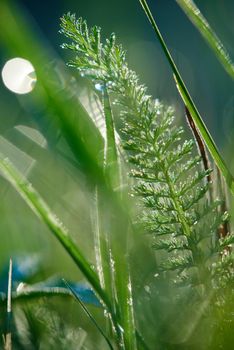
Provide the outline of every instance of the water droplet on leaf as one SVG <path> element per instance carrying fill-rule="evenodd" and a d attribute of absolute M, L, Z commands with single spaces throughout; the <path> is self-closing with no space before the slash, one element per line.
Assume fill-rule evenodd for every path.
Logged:
<path fill-rule="evenodd" d="M 95 85 L 95 89 L 101 92 L 104 90 L 104 85 L 100 83 L 96 83 Z"/>

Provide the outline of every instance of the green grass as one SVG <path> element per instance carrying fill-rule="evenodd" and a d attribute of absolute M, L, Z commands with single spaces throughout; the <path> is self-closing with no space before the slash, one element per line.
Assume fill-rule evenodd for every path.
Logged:
<path fill-rule="evenodd" d="M 176 81 L 177 86 L 185 105 L 189 110 L 194 122 L 202 137 L 214 161 L 224 177 L 228 186 L 234 195 L 234 179 L 230 171 L 218 149 L 195 105 L 187 88 L 182 78 L 166 45 L 148 5 L 146 0 L 139 0 L 145 13 L 149 20 L 156 34 L 165 54 L 166 58 L 170 65 Z M 197 19 L 195 23 L 212 47 L 215 48 L 215 52 L 220 59 L 226 69 L 233 78 L 233 66 L 225 49 L 221 45 L 221 44 L 215 36 L 212 31 L 204 22 L 201 16 L 196 16 L 196 7 L 192 7 L 192 1 L 178 1 L 181 6 L 185 9 L 187 14 L 190 14 L 190 17 Z"/>
<path fill-rule="evenodd" d="M 24 13 L 7 1 L 0 3 L 0 42 L 6 52 L 15 57 L 20 56 L 31 61 L 36 70 L 38 82 L 33 92 L 24 99 L 28 113 L 36 109 L 42 116 L 29 124 L 47 143 L 38 145 L 36 134 L 24 128 L 24 134 L 14 127 L 14 133 L 1 135 L 4 148 L 0 150 L 1 183 L 7 191 L 9 202 L 4 198 L 1 208 L 4 220 L 4 209 L 14 230 L 23 236 L 25 249 L 17 248 L 19 237 L 15 238 L 15 252 L 26 251 L 30 257 L 34 244 L 30 249 L 26 246 L 33 240 L 42 261 L 17 290 L 13 280 L 12 304 L 13 320 L 11 327 L 13 349 L 55 348 L 60 349 L 117 349 L 124 350 L 147 349 L 231 349 L 232 340 L 233 284 L 233 236 L 227 211 L 227 201 L 218 177 L 212 174 L 213 183 L 209 182 L 210 170 L 203 167 L 201 159 L 191 140 L 184 140 L 183 132 L 174 118 L 174 109 L 147 96 L 147 88 L 140 84 L 137 74 L 128 67 L 125 53 L 113 34 L 104 41 L 99 27 L 89 28 L 85 20 L 68 14 L 61 18 L 61 32 L 68 38 L 64 48 L 71 49 L 71 64 L 80 74 L 60 63 L 56 70 L 50 62 L 59 60 L 52 50 L 40 40 Z M 146 1 L 139 0 L 153 28 L 172 70 L 178 90 L 213 161 L 219 169 L 227 186 L 234 194 L 234 179 L 197 109 L 163 38 Z M 177 0 L 180 5 L 202 33 L 229 74 L 233 77 L 233 65 L 224 47 L 192 2 Z M 95 293 L 86 305 L 71 284 L 70 280 L 88 284 L 89 290 Z M 5 316 L 6 292 L 0 295 L 1 317 L 1 333 L 5 334 Z M 0 225 L 5 240 L 9 226 L 3 221 Z M 55 282 L 46 279 L 55 273 L 59 274 Z M 80 93 L 81 87 L 85 92 L 85 99 Z M 62 285 L 57 285 L 57 280 L 65 281 Z"/>

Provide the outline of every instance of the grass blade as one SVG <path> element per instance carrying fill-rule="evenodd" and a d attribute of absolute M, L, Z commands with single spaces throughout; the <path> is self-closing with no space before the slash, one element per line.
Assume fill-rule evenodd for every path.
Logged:
<path fill-rule="evenodd" d="M 51 298 L 60 296 L 61 297 L 71 297 L 71 292 L 67 288 L 61 287 L 53 287 L 41 286 L 41 287 L 26 285 L 18 288 L 17 291 L 12 292 L 12 302 L 15 303 L 13 302 L 27 301 L 42 298 Z M 7 298 L 6 294 L 4 293 L 0 293 L 0 304 L 5 302 Z M 95 304 L 96 307 L 100 307 L 100 303 L 99 305 Z M 90 304 L 94 305 L 93 303 Z"/>
<path fill-rule="evenodd" d="M 227 184 L 227 185 L 234 196 L 234 179 L 224 160 L 220 154 L 212 138 L 201 117 L 199 113 L 190 96 L 187 91 L 182 83 L 181 85 L 181 80 L 178 80 L 176 75 L 174 75 L 175 80 L 177 88 L 183 100 L 185 105 L 189 112 L 207 147 L 216 165 L 220 170 Z"/>
<path fill-rule="evenodd" d="M 109 180 L 112 184 L 113 188 L 119 187 L 120 183 L 120 175 L 118 158 L 118 154 L 116 142 L 115 130 L 112 111 L 108 90 L 107 86 L 105 84 L 103 94 L 103 103 L 105 119 L 106 129 L 106 142 L 104 154 L 104 166 L 106 171 L 109 170 L 107 173 L 110 178 Z"/>
<path fill-rule="evenodd" d="M 93 203 L 91 212 L 91 216 L 92 228 L 94 239 L 94 247 L 95 255 L 97 270 L 99 276 L 99 280 L 102 287 L 104 289 L 108 290 L 107 286 L 106 285 L 106 278 L 107 272 L 105 271 L 106 269 L 106 262 L 105 255 L 103 250 L 105 250 L 105 246 L 103 240 L 103 229 L 101 223 L 100 207 L 99 192 L 97 186 L 94 188 Z"/>
<path fill-rule="evenodd" d="M 104 143 L 99 131 L 83 106 L 77 98 L 71 98 L 71 91 L 63 89 L 61 94 L 61 85 L 58 74 L 55 71 L 46 69 L 50 63 L 58 59 L 55 53 L 40 40 L 31 27 L 22 13 L 10 3 L 3 0 L 0 4 L 0 40 L 6 49 L 13 57 L 24 57 L 32 63 L 35 69 L 38 80 L 34 91 L 28 98 L 40 111 L 40 106 L 45 104 L 52 114 L 52 117 L 62 132 L 62 133 L 79 163 L 89 180 L 99 182 L 104 182 L 104 175 L 99 161 L 100 155 L 103 151 Z M 69 82 L 70 80 L 69 73 L 65 71 Z"/>
<path fill-rule="evenodd" d="M 98 330 L 102 336 L 103 336 L 106 341 L 108 345 L 111 350 L 115 350 L 114 349 L 111 343 L 108 338 L 105 334 L 101 327 L 99 326 L 97 322 L 87 308 L 83 302 L 82 302 L 77 294 L 65 279 L 63 279 L 63 281 L 66 286 L 71 292 L 72 294 L 78 302 L 84 311 L 87 315 L 88 317 Z"/>
<path fill-rule="evenodd" d="M 101 187 L 104 201 L 109 213 L 112 212 L 116 217 L 116 221 L 124 234 L 126 227 L 125 223 L 128 218 L 126 207 L 119 196 L 113 191 L 109 173 L 110 169 L 106 167 L 105 172 L 103 166 L 103 159 L 104 143 L 99 131 L 92 120 L 77 99 L 74 101 L 70 99 L 69 91 L 63 90 L 61 95 L 56 92 L 55 85 L 57 78 L 52 71 L 52 77 L 48 76 L 48 72 L 45 69 L 49 62 L 54 61 L 54 55 L 51 55 L 51 50 L 44 46 L 27 23 L 24 15 L 15 9 L 12 4 L 5 1 L 0 2 L 0 40 L 8 51 L 15 56 L 19 56 L 24 57 L 30 60 L 34 66 L 38 77 L 38 85 L 32 95 L 34 105 L 40 104 L 42 98 L 40 93 L 42 89 L 47 104 L 55 113 L 61 132 L 68 143 L 74 155 L 92 184 Z M 25 179 L 22 182 L 22 177 L 9 162 L 4 161 L 4 157 L 2 157 L 1 164 L 1 168 L 8 180 L 14 185 L 17 190 L 43 222 L 47 225 L 79 267 L 106 306 L 112 317 L 116 317 L 113 306 L 107 293 L 102 289 L 97 275 L 92 269 L 78 248 L 62 228 L 56 221 L 47 205 Z M 119 261 L 125 255 L 125 244 L 119 242 L 120 249 L 118 247 Z M 116 334 L 122 334 L 117 325 L 117 321 L 112 320 L 116 327 Z M 127 290 L 128 284 L 122 282 L 120 287 Z M 118 268 L 121 272 L 122 263 Z M 127 306 L 128 301 L 126 298 L 125 302 Z M 124 298 L 126 293 L 122 293 Z"/>
<path fill-rule="evenodd" d="M 197 149 L 199 154 L 200 154 L 202 161 L 204 170 L 207 172 L 211 168 L 208 155 L 203 141 L 194 123 L 189 111 L 187 107 L 185 105 L 185 115 L 188 123 L 190 127 L 197 145 Z M 213 194 L 212 179 L 211 174 L 208 174 L 206 178 L 207 184 L 211 184 L 208 192 L 207 193 L 207 197 L 210 203 L 213 202 Z"/>
<path fill-rule="evenodd" d="M 18 171 L 10 162 L 9 160 L 5 158 L 0 153 L 0 169 L 3 174 L 38 217 L 42 222 L 46 224 L 49 229 L 60 242 L 82 272 L 99 296 L 110 312 L 112 313 L 112 308 L 109 300 L 106 294 L 100 285 L 97 275 L 69 235 L 68 230 L 64 226 L 52 212 L 45 201 L 41 197 L 39 194 L 26 179 Z"/>
<path fill-rule="evenodd" d="M 149 20 L 158 38 L 162 48 L 170 65 L 174 75 L 176 81 L 177 87 L 184 102 L 189 111 L 191 116 L 205 143 L 213 159 L 217 166 L 220 170 L 227 184 L 233 195 L 234 195 L 234 179 L 219 151 L 206 126 L 195 105 L 178 70 L 172 57 L 166 45 L 158 27 L 154 19 L 146 0 L 139 0 L 145 13 Z"/>
<path fill-rule="evenodd" d="M 104 158 L 104 170 L 107 176 L 109 181 L 115 189 L 119 187 L 120 179 L 118 159 L 118 155 L 115 136 L 115 130 L 112 110 L 107 86 L 104 83 L 102 94 L 103 104 L 103 108 L 105 121 L 106 133 L 105 137 Z M 114 253 L 113 238 L 110 231 L 110 226 L 108 229 L 104 228 L 104 232 L 103 253 L 106 254 L 106 260 L 108 261 L 109 269 L 109 273 L 106 273 L 105 276 L 107 287 L 110 291 L 110 293 L 115 310 L 117 309 L 116 301 L 116 297 L 118 293 L 117 289 L 116 280 L 116 272 L 113 265 L 113 260 L 116 266 L 117 255 Z M 100 189 L 99 194 L 99 203 L 105 213 L 106 206 L 105 201 Z M 112 218 L 108 218 L 109 221 L 113 221 Z M 114 238 L 116 237 L 114 233 Z"/>
<path fill-rule="evenodd" d="M 224 46 L 216 34 L 210 26 L 206 19 L 192 0 L 176 0 L 179 5 L 191 21 L 195 26 L 206 41 L 212 49 L 222 65 L 228 74 L 234 79 L 234 65 L 231 59 L 229 54 Z"/>
<path fill-rule="evenodd" d="M 7 321 L 6 334 L 4 340 L 5 340 L 4 345 L 4 350 L 11 350 L 12 348 L 12 341 L 11 328 L 12 310 L 11 306 L 12 302 L 12 259 L 10 259 L 9 264 L 8 281 L 7 300 Z"/>
<path fill-rule="evenodd" d="M 28 24 L 26 16 L 10 3 L 4 0 L 0 2 L 0 42 L 11 55 L 18 57 L 24 57 L 30 61 L 34 67 L 38 78 L 37 85 L 31 96 L 27 97 L 34 107 L 40 109 L 40 103 L 44 106 L 45 102 L 49 112 L 46 118 L 51 118 L 50 112 L 53 110 L 59 129 L 69 145 L 80 167 L 84 172 L 88 179 L 93 184 L 100 184 L 108 197 L 122 216 L 127 216 L 126 209 L 117 197 L 113 191 L 108 180 L 109 176 L 103 170 L 103 162 L 104 140 L 94 122 L 86 110 L 77 98 L 71 100 L 70 96 L 74 94 L 74 86 L 71 87 L 72 91 L 69 90 L 69 85 L 59 93 L 61 91 L 60 80 L 55 71 L 45 69 L 49 63 L 58 59 L 50 47 L 43 45 L 40 39 L 34 32 L 33 28 Z M 63 69 L 66 73 L 66 78 L 68 82 L 72 80 L 72 78 L 64 65 Z"/>
<path fill-rule="evenodd" d="M 123 341 L 126 349 L 136 349 L 136 341 L 134 315 L 132 299 L 132 291 L 130 273 L 128 262 L 128 247 L 127 243 L 129 232 L 129 224 L 128 220 L 120 219 L 125 223 L 121 237 L 119 233 L 119 219 L 115 212 L 114 215 L 109 219 L 113 228 L 111 234 L 107 237 L 109 241 L 110 253 L 111 279 L 113 295 L 113 300 L 115 295 L 117 296 L 118 305 L 120 312 L 120 323 L 123 330 Z M 107 86 L 105 84 L 103 94 L 103 101 L 106 129 L 106 141 L 104 157 L 104 166 L 110 181 L 113 189 L 117 190 L 122 196 L 121 163 L 118 152 L 116 140 L 116 135 L 112 108 L 109 94 Z M 120 244 L 115 243 L 120 240 Z"/>
<path fill-rule="evenodd" d="M 105 212 L 105 195 L 103 195 L 103 190 L 100 186 L 96 186 L 94 190 L 93 208 L 92 215 L 93 228 L 95 247 L 95 253 L 100 282 L 102 286 L 108 293 L 111 298 L 115 311 L 116 307 L 114 280 L 114 277 L 112 272 L 111 257 L 110 234 L 109 230 L 106 227 L 106 219 L 103 215 Z M 113 189 L 117 186 L 118 176 L 117 151 L 115 141 L 115 135 L 113 119 L 111 107 L 106 85 L 102 85 L 101 90 L 100 88 L 103 107 L 103 117 L 105 125 L 103 164 L 103 170 L 108 182 L 110 183 Z"/>
<path fill-rule="evenodd" d="M 53 276 L 43 281 L 31 284 L 28 284 L 28 281 L 23 278 L 17 278 L 17 273 L 23 277 L 23 268 L 20 272 L 20 266 L 18 271 L 16 267 L 13 263 L 12 275 L 13 275 L 12 283 L 13 287 L 12 290 L 12 299 L 16 299 L 27 298 L 27 295 L 38 296 L 49 295 L 47 296 L 56 295 L 70 295 L 70 291 L 64 287 L 64 285 L 60 278 L 56 276 Z M 70 281 L 69 282 L 70 285 L 84 303 L 98 307 L 103 307 L 98 298 L 91 287 L 85 283 Z M 7 301 L 7 292 L 1 287 L 0 296 L 1 302 Z M 35 276 L 35 274 L 32 275 Z"/>

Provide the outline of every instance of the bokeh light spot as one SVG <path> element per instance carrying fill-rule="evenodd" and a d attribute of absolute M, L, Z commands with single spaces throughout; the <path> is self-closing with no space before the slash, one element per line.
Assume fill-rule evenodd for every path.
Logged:
<path fill-rule="evenodd" d="M 32 91 L 34 87 L 37 80 L 35 70 L 31 62 L 25 59 L 17 57 L 9 60 L 6 62 L 2 70 L 2 78 L 5 85 L 8 89 L 17 94 L 26 94 Z"/>

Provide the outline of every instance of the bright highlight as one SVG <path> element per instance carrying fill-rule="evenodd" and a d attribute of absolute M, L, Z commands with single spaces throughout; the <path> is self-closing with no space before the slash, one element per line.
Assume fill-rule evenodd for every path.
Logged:
<path fill-rule="evenodd" d="M 2 70 L 2 78 L 5 85 L 8 89 L 17 94 L 26 94 L 32 91 L 37 81 L 36 76 L 35 70 L 32 64 L 28 60 L 21 58 L 14 58 L 7 61 L 4 66 Z"/>

